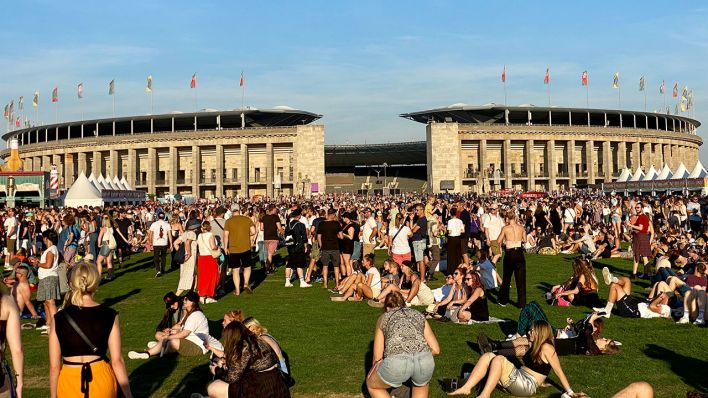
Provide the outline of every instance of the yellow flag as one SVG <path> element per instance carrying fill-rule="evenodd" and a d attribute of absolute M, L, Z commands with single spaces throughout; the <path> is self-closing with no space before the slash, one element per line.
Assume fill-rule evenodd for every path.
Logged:
<path fill-rule="evenodd" d="M 145 90 L 146 93 L 148 93 L 152 92 L 152 79 L 153 81 L 152 75 L 149 75 L 147 78 L 147 84 Z"/>
<path fill-rule="evenodd" d="M 614 75 L 613 81 L 612 88 L 617 89 L 618 89 L 620 85 L 619 80 L 619 74 L 617 71 Z"/>

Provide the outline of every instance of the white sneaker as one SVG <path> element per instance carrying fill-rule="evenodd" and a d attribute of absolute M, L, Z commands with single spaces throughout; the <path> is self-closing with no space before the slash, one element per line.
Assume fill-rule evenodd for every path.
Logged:
<path fill-rule="evenodd" d="M 46 325 L 41 326 L 36 328 L 36 330 L 42 331 L 47 330 L 49 330 L 49 326 L 45 324 Z"/>
<path fill-rule="evenodd" d="M 147 343 L 147 347 L 150 349 L 156 346 L 159 343 L 156 341 L 150 341 Z"/>
<path fill-rule="evenodd" d="M 308 283 L 303 280 L 302 282 L 301 280 L 299 286 L 302 288 L 307 288 L 312 287 L 312 285 Z"/>
<path fill-rule="evenodd" d="M 598 313 L 605 312 L 605 307 L 592 307 L 593 311 Z"/>
<path fill-rule="evenodd" d="M 284 287 L 293 287 L 293 285 L 290 280 L 286 280 L 285 283 Z"/>
<path fill-rule="evenodd" d="M 4 266 L 4 270 L 7 271 L 12 271 L 14 269 L 11 265 L 7 264 Z"/>
<path fill-rule="evenodd" d="M 612 275 L 608 267 L 603 267 L 602 272 L 603 277 L 605 284 L 609 286 L 611 284 L 612 280 Z"/>
<path fill-rule="evenodd" d="M 702 318 L 698 318 L 693 324 L 697 326 L 701 326 L 705 325 L 705 320 Z"/>
<path fill-rule="evenodd" d="M 204 299 L 205 303 L 206 304 L 210 304 L 217 303 L 217 300 L 210 297 L 208 297 Z"/>
<path fill-rule="evenodd" d="M 149 359 L 149 354 L 145 352 L 143 352 L 129 351 L 128 355 L 129 359 Z"/>
<path fill-rule="evenodd" d="M 330 297 L 330 300 L 334 302 L 342 302 L 346 301 L 346 298 L 342 296 L 334 296 Z"/>
<path fill-rule="evenodd" d="M 689 317 L 686 315 L 684 315 L 675 323 L 680 324 L 689 324 L 690 322 Z"/>

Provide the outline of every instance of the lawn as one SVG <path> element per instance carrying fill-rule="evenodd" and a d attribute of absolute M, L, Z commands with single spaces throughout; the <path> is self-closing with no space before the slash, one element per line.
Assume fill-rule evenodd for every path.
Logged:
<path fill-rule="evenodd" d="M 218 302 L 205 307 L 205 313 L 211 321 L 212 334 L 219 336 L 221 317 L 225 311 L 238 308 L 259 319 L 280 342 L 289 355 L 293 374 L 297 382 L 291 393 L 297 397 L 362 397 L 363 383 L 371 357 L 373 328 L 380 311 L 361 303 L 331 303 L 328 292 L 318 284 L 309 289 L 283 288 L 283 268 L 277 274 L 265 277 L 256 269 L 254 294 L 237 297 L 229 294 Z M 618 355 L 603 357 L 568 356 L 560 359 L 574 391 L 582 391 L 593 397 L 608 397 L 631 381 L 646 380 L 654 386 L 657 397 L 681 397 L 691 390 L 705 391 L 708 356 L 706 348 L 707 329 L 689 325 L 679 325 L 664 319 L 625 319 L 613 316 L 607 323 L 605 335 L 623 342 L 622 350 Z M 141 349 L 153 336 L 155 327 L 164 310 L 162 294 L 177 288 L 178 271 L 155 280 L 150 256 L 136 255 L 117 272 L 117 279 L 100 287 L 97 300 L 120 312 L 124 351 L 134 395 L 138 397 L 187 397 L 194 392 L 204 393 L 210 379 L 205 358 L 171 357 L 146 360 L 127 360 L 127 351 Z M 431 325 L 440 343 L 442 352 L 436 359 L 436 368 L 430 397 L 445 396 L 436 379 L 459 375 L 463 366 L 472 366 L 479 356 L 475 343 L 477 334 L 482 331 L 497 340 L 515 328 L 515 323 L 466 326 L 432 321 Z M 570 257 L 551 257 L 527 255 L 528 299 L 539 301 L 554 325 L 563 326 L 567 317 L 579 319 L 589 310 L 582 307 L 552 308 L 541 299 L 548 286 L 560 282 L 570 274 Z M 34 330 L 22 331 L 26 362 L 25 392 L 27 397 L 45 397 L 49 396 L 48 381 L 47 339 Z M 608 265 L 615 273 L 627 275 L 632 263 L 626 260 L 615 259 L 594 265 L 599 278 L 602 265 Z M 493 316 L 515 320 L 520 310 L 511 306 L 504 308 L 490 302 L 490 312 Z M 559 397 L 559 388 L 547 387 L 539 390 L 539 397 Z M 635 295 L 646 296 L 647 282 L 634 284 Z M 602 284 L 600 295 L 606 298 L 607 288 Z M 494 396 L 504 396 L 499 390 Z M 550 379 L 557 384 L 557 376 Z"/>

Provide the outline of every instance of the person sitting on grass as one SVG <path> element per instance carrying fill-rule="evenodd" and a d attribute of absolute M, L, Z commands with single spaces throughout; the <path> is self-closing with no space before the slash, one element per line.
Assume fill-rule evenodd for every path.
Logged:
<path fill-rule="evenodd" d="M 668 296 L 663 292 L 649 302 L 641 302 L 637 299 L 631 296 L 631 282 L 629 278 L 625 277 L 616 277 L 612 275 L 607 267 L 603 267 L 603 277 L 605 282 L 609 287 L 608 301 L 605 307 L 596 307 L 592 309 L 608 319 L 613 308 L 617 303 L 617 315 L 630 318 L 657 318 L 655 317 L 669 318 L 671 314 L 671 310 L 668 304 Z"/>
<path fill-rule="evenodd" d="M 222 327 L 225 328 L 232 322 L 244 322 L 244 315 L 243 311 L 239 310 L 232 310 L 225 313 L 223 317 L 222 323 Z M 205 348 L 213 353 L 216 358 L 223 358 L 224 356 L 223 346 L 221 344 L 213 345 L 209 344 L 209 340 L 205 342 Z M 225 363 L 222 361 L 217 362 L 222 365 Z"/>
<path fill-rule="evenodd" d="M 224 329 L 225 356 L 223 368 L 216 363 L 212 363 L 210 369 L 217 379 L 207 387 L 208 396 L 212 398 L 240 397 L 249 398 L 289 398 L 290 394 L 278 367 L 279 361 L 277 355 L 267 343 L 252 332 L 241 322 L 231 322 Z"/>
<path fill-rule="evenodd" d="M 490 352 L 483 354 L 475 366 L 470 376 L 464 385 L 448 395 L 469 395 L 477 384 L 486 378 L 486 382 L 483 391 L 477 396 L 484 398 L 490 397 L 498 383 L 506 392 L 515 396 L 526 397 L 535 395 L 537 390 L 546 380 L 551 370 L 555 372 L 567 395 L 573 397 L 574 393 L 565 375 L 557 355 L 551 326 L 546 321 L 534 321 L 530 330 L 529 339 L 531 343 L 530 348 L 523 357 L 523 366 L 518 368 L 504 356 L 494 354 Z"/>
<path fill-rule="evenodd" d="M 289 373 L 284 352 L 281 348 L 279 342 L 269 333 L 267 328 L 263 327 L 259 321 L 252 317 L 248 317 L 243 322 L 244 326 L 261 339 L 265 341 L 269 345 L 276 355 L 278 357 L 280 370 L 285 373 Z"/>
<path fill-rule="evenodd" d="M 489 260 L 487 251 L 479 251 L 475 254 L 478 260 L 478 264 L 474 268 L 480 275 L 483 286 L 485 290 L 493 290 L 498 288 L 501 284 L 502 280 L 494 264 Z"/>
<path fill-rule="evenodd" d="M 573 274 L 569 281 L 561 285 L 552 286 L 551 292 L 555 294 L 556 299 L 563 297 L 575 306 L 586 306 L 591 307 L 596 306 L 600 306 L 601 304 L 598 294 L 598 282 L 593 272 L 593 268 L 589 261 L 576 257 L 572 264 Z"/>
<path fill-rule="evenodd" d="M 182 299 L 173 292 L 168 292 L 163 298 L 166 308 L 165 312 L 162 319 L 156 328 L 155 339 L 158 341 L 154 341 L 148 342 L 148 348 L 151 348 L 157 344 L 157 342 L 162 340 L 171 334 L 172 327 L 178 324 L 185 314 L 185 311 L 182 304 Z"/>
<path fill-rule="evenodd" d="M 130 351 L 127 356 L 131 359 L 147 359 L 153 356 L 161 356 L 165 354 L 175 353 L 187 356 L 197 356 L 207 354 L 207 350 L 204 343 L 215 344 L 219 342 L 214 339 L 210 339 L 208 321 L 201 309 L 199 305 L 199 296 L 196 292 L 190 291 L 183 297 L 183 306 L 186 313 L 180 322 L 172 327 L 167 335 L 157 341 L 157 344 L 142 352 Z"/>
<path fill-rule="evenodd" d="M 389 284 L 394 284 L 400 287 L 401 277 L 400 272 L 400 268 L 397 263 L 392 260 L 388 259 L 384 261 L 384 265 L 381 282 L 381 290 L 385 289 Z"/>
<path fill-rule="evenodd" d="M 360 274 L 355 283 L 351 285 L 343 294 L 342 296 L 336 296 L 331 298 L 332 301 L 361 301 L 363 298 L 372 299 L 378 296 L 381 291 L 381 279 L 379 271 L 375 266 L 375 257 L 373 253 L 371 253 L 364 256 L 364 260 L 362 264 L 366 273 L 362 275 Z"/>
<path fill-rule="evenodd" d="M 457 314 L 458 321 L 465 323 L 471 321 L 489 321 L 489 312 L 486 294 L 479 275 L 474 271 L 468 271 L 464 278 L 465 289 L 467 298 L 461 306 Z"/>
<path fill-rule="evenodd" d="M 407 305 L 420 306 L 427 306 L 433 304 L 434 298 L 432 291 L 426 284 L 421 281 L 419 276 L 415 272 L 411 261 L 405 260 L 400 268 L 403 272 L 403 278 L 400 287 L 390 283 L 376 298 L 368 301 L 369 306 L 381 308 L 383 305 L 382 301 L 390 292 L 400 292 L 404 297 Z"/>
<path fill-rule="evenodd" d="M 452 311 L 458 309 L 467 299 L 467 290 L 464 285 L 465 272 L 462 268 L 458 268 L 452 273 L 453 281 L 452 286 L 445 298 L 435 304 L 431 312 L 435 318 L 442 318 L 446 314 L 448 310 Z"/>

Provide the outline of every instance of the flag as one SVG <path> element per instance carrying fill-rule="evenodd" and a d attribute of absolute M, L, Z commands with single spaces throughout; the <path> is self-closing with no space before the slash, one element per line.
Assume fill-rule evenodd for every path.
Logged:
<path fill-rule="evenodd" d="M 620 85 L 619 80 L 619 73 L 617 72 L 615 72 L 613 79 L 613 81 L 612 88 L 617 89 L 618 89 Z"/>
<path fill-rule="evenodd" d="M 672 97 L 678 97 L 678 82 L 676 82 L 673 88 Z"/>
<path fill-rule="evenodd" d="M 4 108 L 4 118 L 8 120 L 9 120 L 9 104 L 6 104 Z"/>
<path fill-rule="evenodd" d="M 18 116 L 16 119 L 15 123 L 15 127 L 19 128 L 21 125 L 21 117 Z"/>
<path fill-rule="evenodd" d="M 506 76 L 505 67 L 504 65 L 503 71 L 501 75 L 501 80 L 502 82 L 506 82 Z"/>
<path fill-rule="evenodd" d="M 79 83 L 77 89 L 77 95 L 79 99 L 82 99 L 83 97 L 84 91 L 84 87 L 83 83 Z"/>
<path fill-rule="evenodd" d="M 548 85 L 549 84 L 550 84 L 549 68 L 547 68 L 546 71 L 544 79 L 544 84 Z"/>
<path fill-rule="evenodd" d="M 109 95 L 114 95 L 115 93 L 115 81 L 113 80 L 112 79 L 109 83 Z"/>
<path fill-rule="evenodd" d="M 586 70 L 582 73 L 581 78 L 581 84 L 584 86 L 588 86 L 588 74 Z"/>
<path fill-rule="evenodd" d="M 152 91 L 152 79 L 153 81 L 152 75 L 149 75 L 147 78 L 147 84 L 145 90 L 146 93 L 151 93 Z"/>
<path fill-rule="evenodd" d="M 662 80 L 662 83 L 659 90 L 661 94 L 664 94 L 665 92 L 665 81 Z"/>
<path fill-rule="evenodd" d="M 681 112 L 685 112 L 687 108 L 686 104 L 687 102 L 687 98 L 683 96 L 680 102 L 680 108 Z"/>
<path fill-rule="evenodd" d="M 243 87 L 245 83 L 245 80 L 243 71 L 241 72 L 240 83 L 240 87 Z"/>
<path fill-rule="evenodd" d="M 686 106 L 687 109 L 692 109 L 693 107 L 693 97 L 692 90 L 689 90 L 687 99 L 688 98 Z"/>
<path fill-rule="evenodd" d="M 682 98 L 686 98 L 688 95 L 688 91 L 689 91 L 687 86 L 685 86 L 682 93 Z"/>
<path fill-rule="evenodd" d="M 52 92 L 52 95 L 51 102 L 54 103 L 58 102 L 58 87 L 55 87 Z"/>
<path fill-rule="evenodd" d="M 645 80 L 643 75 L 640 79 L 639 84 L 639 91 L 644 91 L 645 89 Z"/>
<path fill-rule="evenodd" d="M 192 76 L 190 83 L 190 88 L 195 89 L 197 85 L 197 79 L 196 74 L 195 72 Z"/>
<path fill-rule="evenodd" d="M 19 97 L 18 105 L 18 109 L 22 111 L 23 109 L 24 111 L 24 97 L 22 96 Z"/>
<path fill-rule="evenodd" d="M 10 118 L 14 112 L 14 100 L 11 100 L 10 104 L 9 105 L 9 112 Z"/>

